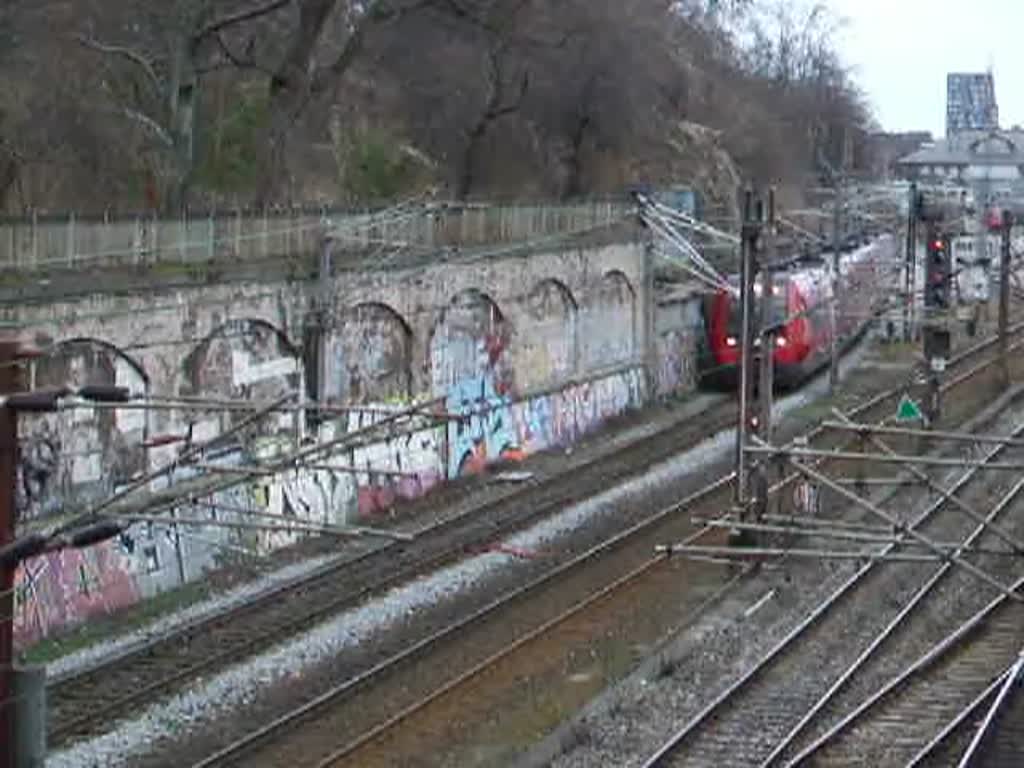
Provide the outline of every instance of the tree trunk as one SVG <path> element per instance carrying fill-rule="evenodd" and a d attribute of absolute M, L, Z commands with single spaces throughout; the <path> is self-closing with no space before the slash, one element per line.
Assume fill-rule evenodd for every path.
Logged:
<path fill-rule="evenodd" d="M 179 46 L 172 63 L 172 70 L 167 92 L 174 175 L 168 200 L 171 213 L 180 214 L 186 206 L 195 168 L 195 131 L 197 120 L 196 108 L 199 86 L 199 79 L 194 66 L 194 52 L 190 50 L 191 41 L 183 40 Z"/>
<path fill-rule="evenodd" d="M 13 157 L 9 157 L 0 163 L 0 211 L 5 212 L 7 211 L 8 198 L 12 190 L 14 189 L 19 178 L 20 166 L 17 160 Z"/>
<path fill-rule="evenodd" d="M 590 121 L 589 116 L 583 115 L 579 120 L 570 138 L 571 146 L 567 164 L 568 168 L 567 178 L 564 193 L 564 197 L 569 199 L 579 196 L 582 192 L 583 187 L 582 183 L 583 163 L 582 156 L 583 146 Z"/>
<path fill-rule="evenodd" d="M 257 203 L 262 206 L 270 204 L 279 193 L 285 173 L 287 141 L 294 125 L 313 96 L 314 84 L 310 74 L 310 61 L 327 21 L 336 4 L 336 0 L 301 0 L 298 27 L 282 61 L 269 81 L 269 120 L 264 132 L 263 143 L 266 160 L 257 189 Z M 351 45 L 349 40 L 344 48 Z"/>

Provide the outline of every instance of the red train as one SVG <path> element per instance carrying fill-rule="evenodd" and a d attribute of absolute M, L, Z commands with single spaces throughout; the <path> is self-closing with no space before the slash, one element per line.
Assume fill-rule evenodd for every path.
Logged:
<path fill-rule="evenodd" d="M 829 361 L 831 345 L 830 300 L 832 295 L 830 253 L 816 263 L 796 263 L 791 268 L 773 275 L 773 293 L 769 307 L 770 321 L 783 325 L 775 339 L 774 358 L 775 381 L 783 389 L 797 385 Z M 862 241 L 842 254 L 840 263 L 839 300 L 836 307 L 837 338 L 842 349 L 857 337 L 864 329 L 886 294 L 895 257 L 895 239 L 888 234 L 866 242 Z M 710 385 L 733 388 L 737 386 L 740 355 L 741 321 L 738 293 L 722 290 L 708 297 L 704 306 L 707 343 L 702 362 L 702 380 Z M 755 283 L 755 297 L 761 301 L 760 281 Z M 752 320 L 756 329 L 758 308 Z M 738 278 L 730 282 L 738 289 Z"/>

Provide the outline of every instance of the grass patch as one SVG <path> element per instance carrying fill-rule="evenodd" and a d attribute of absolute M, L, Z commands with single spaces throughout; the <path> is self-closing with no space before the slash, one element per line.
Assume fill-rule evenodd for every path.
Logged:
<path fill-rule="evenodd" d="M 67 632 L 45 639 L 19 653 L 20 661 L 27 664 L 44 664 L 136 629 L 174 611 L 208 597 L 211 591 L 205 582 L 197 581 L 167 592 L 162 593 L 108 617 L 89 621 Z"/>

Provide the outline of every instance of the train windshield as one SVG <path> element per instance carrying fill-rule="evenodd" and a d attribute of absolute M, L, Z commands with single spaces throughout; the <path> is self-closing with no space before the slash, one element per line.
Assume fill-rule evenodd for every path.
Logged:
<path fill-rule="evenodd" d="M 785 286 L 777 286 L 768 308 L 768 322 L 773 325 L 782 325 L 786 320 L 788 315 Z M 738 337 L 742 335 L 742 318 L 740 301 L 736 299 L 730 303 L 730 312 L 727 330 L 728 335 Z M 756 329 L 760 316 L 761 297 L 756 295 L 751 320 L 751 326 Z"/>

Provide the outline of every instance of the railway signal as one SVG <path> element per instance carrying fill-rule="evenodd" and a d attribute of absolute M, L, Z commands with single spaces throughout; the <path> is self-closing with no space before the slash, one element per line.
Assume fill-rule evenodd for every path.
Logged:
<path fill-rule="evenodd" d="M 944 310 L 949 308 L 950 304 L 952 274 L 949 238 L 933 230 L 928 236 L 927 251 L 925 297 L 925 307 L 933 309 Z"/>

